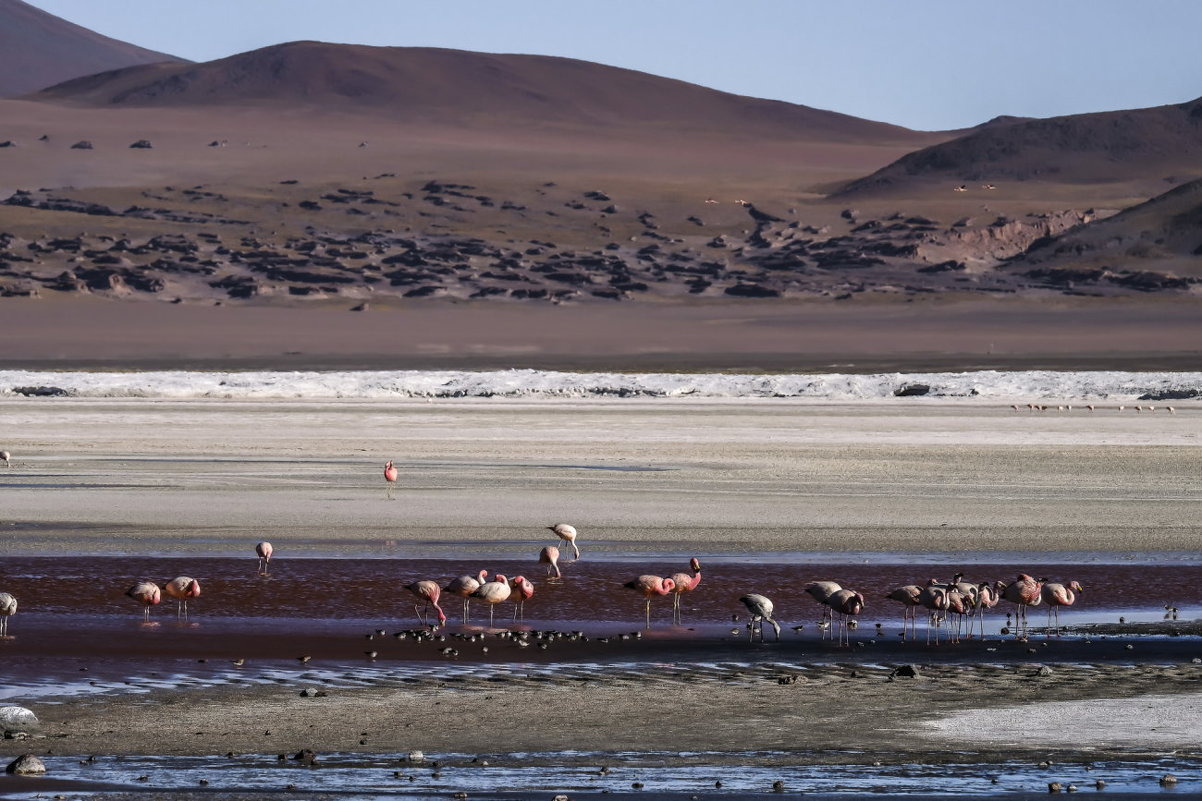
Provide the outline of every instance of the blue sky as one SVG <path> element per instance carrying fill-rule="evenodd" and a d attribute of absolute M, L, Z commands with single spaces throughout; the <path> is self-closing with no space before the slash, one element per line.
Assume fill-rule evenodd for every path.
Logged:
<path fill-rule="evenodd" d="M 33 5 L 109 36 L 201 62 L 276 43 L 303 39 L 394 46 L 431 46 L 483 51 L 558 55 L 645 71 L 736 93 L 784 100 L 921 129 L 946 129 L 973 125 L 1000 114 L 1041 117 L 1181 102 L 1202 96 L 1201 0 L 910 0 L 463 0 L 32 0 Z"/>

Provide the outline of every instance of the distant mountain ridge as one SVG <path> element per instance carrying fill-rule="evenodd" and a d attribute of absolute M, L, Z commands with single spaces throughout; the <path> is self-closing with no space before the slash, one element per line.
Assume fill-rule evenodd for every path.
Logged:
<path fill-rule="evenodd" d="M 1084 183 L 1146 176 L 1149 169 L 1164 170 L 1166 179 L 1176 169 L 1191 177 L 1202 174 L 1202 98 L 1183 103 L 1142 109 L 1074 115 L 982 126 L 965 136 L 910 153 L 880 170 L 845 187 L 843 195 L 902 187 L 910 183 L 936 179 L 955 182 L 1047 179 Z"/>
<path fill-rule="evenodd" d="M 98 106 L 168 107 L 249 105 L 306 106 L 371 113 L 400 119 L 445 121 L 465 117 L 486 121 L 574 122 L 597 126 L 630 125 L 775 134 L 788 137 L 926 143 L 931 136 L 897 126 L 788 103 L 735 95 L 641 72 L 561 57 L 485 53 L 431 48 L 377 47 L 304 41 L 272 46 L 201 64 L 160 64 L 126 69 L 69 81 L 37 94 L 34 99 Z"/>
<path fill-rule="evenodd" d="M 43 11 L 20 0 L 0 0 L 0 97 L 17 97 L 76 77 L 143 64 L 166 61 L 179 63 L 181 59 L 104 36 Z"/>

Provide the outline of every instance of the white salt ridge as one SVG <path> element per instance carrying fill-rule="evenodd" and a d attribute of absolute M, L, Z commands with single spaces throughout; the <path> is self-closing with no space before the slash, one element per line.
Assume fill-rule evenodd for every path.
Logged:
<path fill-rule="evenodd" d="M 757 375 L 721 373 L 584 373 L 531 370 L 481 371 L 294 371 L 220 372 L 182 371 L 112 372 L 65 372 L 0 370 L 0 397 L 29 394 L 29 388 L 56 388 L 71 396 L 90 398 L 231 399 L 291 398 L 322 399 L 484 398 L 493 397 L 528 399 L 553 398 L 784 398 L 835 401 L 892 400 L 899 389 L 916 385 L 928 386 L 930 391 L 918 398 L 1072 402 L 1106 401 L 1131 403 L 1144 395 L 1178 391 L 1202 393 L 1202 372 L 1036 371 L 989 371 L 918 373 Z M 901 402 L 914 402 L 914 397 L 897 399 Z"/>

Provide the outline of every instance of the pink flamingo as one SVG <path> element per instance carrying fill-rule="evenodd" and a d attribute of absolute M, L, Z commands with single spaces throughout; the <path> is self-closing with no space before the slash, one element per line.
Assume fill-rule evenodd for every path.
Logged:
<path fill-rule="evenodd" d="M 520 615 L 524 623 L 524 603 L 532 597 L 535 589 L 534 584 L 523 576 L 517 576 L 510 580 L 510 584 L 512 596 L 516 603 L 515 605 L 514 620 L 517 621 Z"/>
<path fill-rule="evenodd" d="M 1001 598 L 1014 603 L 1019 607 L 1015 630 L 1016 637 L 1025 636 L 1027 628 L 1027 607 L 1041 604 L 1042 596 L 1041 591 L 1046 580 L 1038 580 L 1027 574 L 1018 574 L 1015 581 L 1001 589 Z"/>
<path fill-rule="evenodd" d="M 155 584 L 149 581 L 140 581 L 128 589 L 125 594 L 136 601 L 144 605 L 144 620 L 149 621 L 150 611 L 151 606 L 159 604 L 161 600 L 160 588 Z"/>
<path fill-rule="evenodd" d="M 393 489 L 398 477 L 398 471 L 391 459 L 385 463 L 383 474 L 387 484 L 387 499 L 393 500 Z"/>
<path fill-rule="evenodd" d="M 702 578 L 700 561 L 696 558 L 691 558 L 690 565 L 691 575 L 681 572 L 674 574 L 671 578 L 674 584 L 673 593 L 673 614 L 675 623 L 680 624 L 681 616 L 681 598 L 682 594 L 695 590 Z"/>
<path fill-rule="evenodd" d="M 185 576 L 180 576 L 164 585 L 163 590 L 167 595 L 177 601 L 177 617 L 187 618 L 187 599 L 198 597 L 200 593 L 200 585 L 195 579 Z"/>
<path fill-rule="evenodd" d="M 259 562 L 258 571 L 260 575 L 267 575 L 268 564 L 273 553 L 273 548 L 270 542 L 264 541 L 258 543 L 255 548 L 257 554 L 259 558 Z"/>
<path fill-rule="evenodd" d="M 839 614 L 839 645 L 849 644 L 849 628 L 854 627 L 853 623 L 849 622 L 847 618 L 857 616 L 862 613 L 865 603 L 865 599 L 862 593 L 846 589 L 840 589 L 828 597 L 825 603 L 833 612 Z"/>
<path fill-rule="evenodd" d="M 18 605 L 17 600 L 12 594 L 5 592 L 0 592 L 0 638 L 7 638 L 7 627 L 9 617 L 16 613 Z"/>
<path fill-rule="evenodd" d="M 548 527 L 557 537 L 571 545 L 574 551 L 574 560 L 579 559 L 580 552 L 576 544 L 577 532 L 572 525 L 564 523 L 559 523 Z"/>
<path fill-rule="evenodd" d="M 558 563 L 560 552 L 556 546 L 547 546 L 541 549 L 539 556 L 539 564 L 547 564 L 547 576 L 561 577 L 561 572 Z"/>
<path fill-rule="evenodd" d="M 884 597 L 888 600 L 893 600 L 903 604 L 903 630 L 902 635 L 905 639 L 908 625 L 911 632 L 916 635 L 916 610 L 920 603 L 919 599 L 923 589 L 916 585 L 903 585 L 892 590 Z"/>
<path fill-rule="evenodd" d="M 950 599 L 947 587 L 931 580 L 928 585 L 922 588 L 919 598 L 919 603 L 928 610 L 927 644 L 930 645 L 932 624 L 934 622 L 935 634 L 935 645 L 939 644 L 940 634 L 947 612 L 950 608 Z"/>
<path fill-rule="evenodd" d="M 496 574 L 493 580 L 481 584 L 472 597 L 481 599 L 490 605 L 490 629 L 494 624 L 495 606 L 509 599 L 512 593 L 507 577 L 502 574 Z"/>
<path fill-rule="evenodd" d="M 646 612 L 647 628 L 651 628 L 650 619 L 650 607 L 652 598 L 656 596 L 663 596 L 672 592 L 675 585 L 673 580 L 652 575 L 642 575 L 622 585 L 626 588 L 631 589 L 643 595 L 646 600 Z"/>
<path fill-rule="evenodd" d="M 442 590 L 436 582 L 429 580 L 421 580 L 404 586 L 404 589 L 410 592 L 418 601 L 425 601 L 425 607 L 420 610 L 417 602 L 414 606 L 415 613 L 424 625 L 430 625 L 425 613 L 432 606 L 438 617 L 438 624 L 431 627 L 436 629 L 446 623 L 446 617 L 438 602 Z"/>
<path fill-rule="evenodd" d="M 461 597 L 463 601 L 463 624 L 468 623 L 470 598 L 481 585 L 486 582 L 489 571 L 481 569 L 478 576 L 463 575 L 451 580 L 443 590 L 447 594 Z"/>
<path fill-rule="evenodd" d="M 1083 593 L 1083 587 L 1075 580 L 1066 585 L 1059 583 L 1045 583 L 1041 589 L 1042 600 L 1048 605 L 1049 629 L 1053 626 L 1053 616 L 1055 619 L 1055 628 L 1059 637 L 1059 612 L 1062 607 L 1072 606 L 1076 599 L 1075 593 Z"/>
<path fill-rule="evenodd" d="M 982 582 L 978 587 L 978 596 L 977 611 L 980 621 L 980 627 L 981 637 L 985 638 L 985 626 L 984 617 L 987 610 L 995 608 L 1001 598 L 996 586 L 986 582 Z"/>

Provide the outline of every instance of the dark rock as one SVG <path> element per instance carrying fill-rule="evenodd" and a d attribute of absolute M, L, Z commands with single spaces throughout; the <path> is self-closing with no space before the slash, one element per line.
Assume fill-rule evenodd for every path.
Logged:
<path fill-rule="evenodd" d="M 59 387 L 51 386 L 25 386 L 21 387 L 13 387 L 11 392 L 28 397 L 62 397 L 71 395 L 70 391 Z"/>
<path fill-rule="evenodd" d="M 11 140 L 6 140 L 0 143 L 0 148 L 9 148 L 16 147 L 16 143 Z"/>
<path fill-rule="evenodd" d="M 904 385 L 896 389 L 893 393 L 895 397 L 901 397 L 922 396 L 928 394 L 932 388 L 928 385 L 916 383 Z"/>
<path fill-rule="evenodd" d="M 912 664 L 903 664 L 894 669 L 890 675 L 893 677 L 910 678 L 918 678 L 920 675 L 918 668 Z"/>
<path fill-rule="evenodd" d="M 291 759 L 306 765 L 313 765 L 317 763 L 317 757 L 316 753 L 309 749 L 303 749 L 292 756 Z"/>
<path fill-rule="evenodd" d="M 1202 390 L 1194 389 L 1184 389 L 1182 390 L 1166 390 L 1146 393 L 1140 396 L 1138 400 L 1153 401 L 1181 400 L 1192 399 L 1202 397 Z"/>
<path fill-rule="evenodd" d="M 759 298 L 780 298 L 782 293 L 778 290 L 752 283 L 739 283 L 734 286 L 728 287 L 724 290 L 724 294 L 736 297 Z"/>
<path fill-rule="evenodd" d="M 70 146 L 70 149 L 89 150 L 95 149 L 92 142 L 87 140 L 82 140 L 77 142 Z"/>
<path fill-rule="evenodd" d="M 39 758 L 32 754 L 25 754 L 20 756 L 12 762 L 6 768 L 6 773 L 17 775 L 42 775 L 46 773 L 46 768 L 43 762 Z"/>
<path fill-rule="evenodd" d="M 152 143 L 148 140 L 144 139 L 140 139 L 132 143 L 129 147 L 132 149 L 149 149 L 153 148 Z"/>
<path fill-rule="evenodd" d="M 844 219 L 854 222 L 858 217 L 860 213 L 858 209 L 853 209 L 849 208 L 841 211 L 840 216 Z"/>

